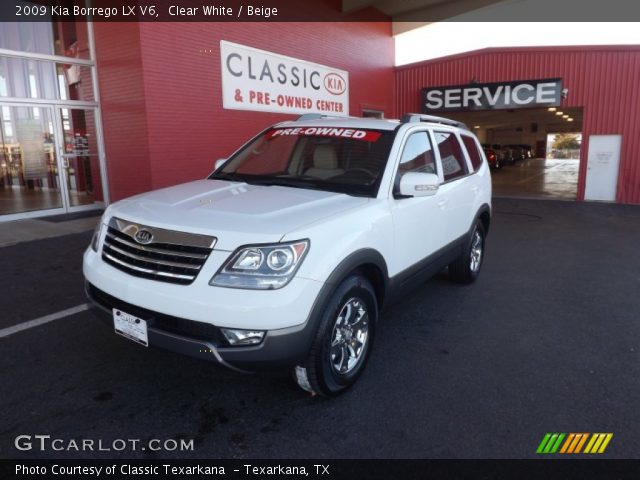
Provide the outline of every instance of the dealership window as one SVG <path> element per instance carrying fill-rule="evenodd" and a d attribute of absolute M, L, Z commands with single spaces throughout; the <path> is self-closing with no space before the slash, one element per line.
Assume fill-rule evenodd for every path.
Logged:
<path fill-rule="evenodd" d="M 38 15 L 38 22 L 5 22 L 0 29 L 0 48 L 29 53 L 53 55 L 86 59 L 90 59 L 90 51 L 88 41 L 87 22 L 71 22 L 43 21 L 51 15 Z M 38 6 L 33 3 L 17 1 L 15 8 L 27 7 L 32 8 Z"/>
<path fill-rule="evenodd" d="M 39 15 L 38 22 L 14 22 L 2 24 L 0 28 L 0 222 L 45 213 L 59 213 L 104 207 L 106 189 L 102 176 L 103 164 L 103 148 L 100 140 L 98 106 L 94 82 L 95 66 L 91 53 L 92 26 L 85 21 L 69 22 L 58 22 Z M 18 0 L 15 5 L 38 9 L 37 4 Z"/>
<path fill-rule="evenodd" d="M 365 118 L 372 118 L 383 119 L 384 117 L 384 111 L 372 109 L 363 109 L 362 112 L 362 117 Z"/>
<path fill-rule="evenodd" d="M 465 146 L 470 158 L 472 166 L 474 171 L 476 171 L 481 167 L 482 163 L 482 157 L 478 148 L 477 144 L 474 139 L 470 136 L 466 135 L 461 135 L 462 140 Z"/>
<path fill-rule="evenodd" d="M 440 154 L 443 171 L 445 181 L 450 181 L 468 174 L 466 163 L 461 146 L 455 134 L 451 132 L 435 132 L 435 137 L 438 148 Z"/>
<path fill-rule="evenodd" d="M 418 132 L 412 134 L 405 143 L 398 170 L 398 178 L 409 172 L 436 173 L 436 165 L 432 146 L 427 132 Z"/>
<path fill-rule="evenodd" d="M 92 102 L 94 99 L 91 66 L 63 64 L 33 59 L 25 59 L 0 56 L 0 97 L 73 100 L 87 101 Z"/>

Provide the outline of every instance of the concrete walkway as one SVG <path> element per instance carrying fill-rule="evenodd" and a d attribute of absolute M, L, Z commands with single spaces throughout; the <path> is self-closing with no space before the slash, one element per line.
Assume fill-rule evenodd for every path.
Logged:
<path fill-rule="evenodd" d="M 28 241 L 57 237 L 94 229 L 100 217 L 101 212 L 93 212 L 89 216 L 82 218 L 76 218 L 72 215 L 68 216 L 74 219 L 66 220 L 62 217 L 61 221 L 55 221 L 40 219 L 26 219 L 0 223 L 0 247 L 4 247 Z"/>
<path fill-rule="evenodd" d="M 577 192 L 579 160 L 549 159 L 530 159 L 519 161 L 514 165 L 506 165 L 499 171 L 492 171 L 493 192 L 495 197 L 502 197 L 540 199 L 575 200 Z"/>

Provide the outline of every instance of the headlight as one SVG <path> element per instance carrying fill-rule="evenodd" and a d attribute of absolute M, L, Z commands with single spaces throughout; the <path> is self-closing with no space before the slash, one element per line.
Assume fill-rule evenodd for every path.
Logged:
<path fill-rule="evenodd" d="M 243 247 L 236 251 L 214 276 L 210 281 L 209 285 L 234 288 L 255 289 L 276 289 L 284 287 L 294 276 L 309 248 L 309 240 L 267 245 L 258 245 Z"/>
<path fill-rule="evenodd" d="M 101 217 L 99 222 L 95 229 L 94 230 L 93 236 L 90 244 L 93 251 L 97 253 L 98 251 L 99 241 L 100 239 L 103 222 Z"/>

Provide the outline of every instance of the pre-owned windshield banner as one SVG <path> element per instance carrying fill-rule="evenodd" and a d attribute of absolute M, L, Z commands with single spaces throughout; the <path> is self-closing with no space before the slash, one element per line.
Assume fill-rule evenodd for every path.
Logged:
<path fill-rule="evenodd" d="M 271 138 L 283 136 L 312 136 L 335 137 L 346 138 L 371 142 L 377 141 L 380 137 L 382 133 L 374 131 L 358 129 L 327 127 L 301 127 L 299 128 L 291 128 L 273 129 L 267 133 L 267 138 Z"/>

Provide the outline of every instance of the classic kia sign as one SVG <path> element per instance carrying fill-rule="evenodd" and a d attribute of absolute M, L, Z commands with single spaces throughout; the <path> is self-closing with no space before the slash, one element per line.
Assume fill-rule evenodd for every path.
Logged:
<path fill-rule="evenodd" d="M 336 116 L 349 116 L 349 72 L 225 41 L 220 41 L 223 103 L 225 109 L 246 110 L 298 114 L 311 113 L 321 113 Z"/>
<path fill-rule="evenodd" d="M 562 79 L 557 78 L 553 79 L 531 80 L 481 84 L 477 83 L 464 85 L 422 88 L 422 108 L 424 113 L 451 111 L 506 109 L 559 106 L 562 98 Z"/>

